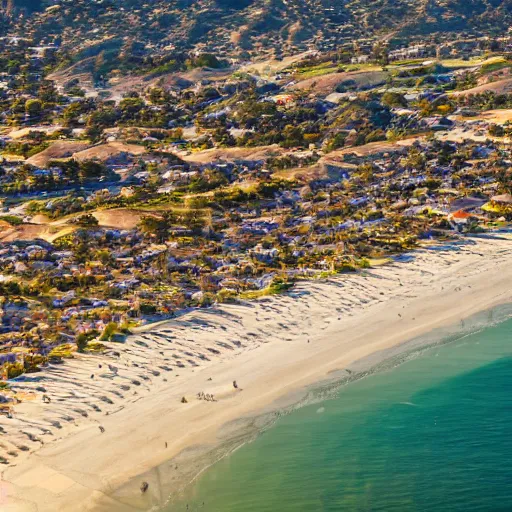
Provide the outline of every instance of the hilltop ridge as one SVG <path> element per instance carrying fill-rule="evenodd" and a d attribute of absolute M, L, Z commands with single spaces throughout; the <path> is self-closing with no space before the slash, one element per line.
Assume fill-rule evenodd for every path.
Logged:
<path fill-rule="evenodd" d="M 136 56 L 179 49 L 219 52 L 233 56 L 251 57 L 267 52 L 278 57 L 307 49 L 331 50 L 342 44 L 351 44 L 356 39 L 372 37 L 401 40 L 426 34 L 466 31 L 479 31 L 498 32 L 509 28 L 512 18 L 512 5 L 507 0 L 395 0 L 356 0 L 348 1 L 326 0 L 242 0 L 154 0 L 150 2 L 107 0 L 101 2 L 93 1 L 4 0 L 0 10 L 3 14 L 2 21 L 11 33 L 19 35 L 30 33 L 58 41 L 64 50 L 77 59 L 96 54 L 103 50 L 121 52 L 128 39 L 137 46 Z"/>

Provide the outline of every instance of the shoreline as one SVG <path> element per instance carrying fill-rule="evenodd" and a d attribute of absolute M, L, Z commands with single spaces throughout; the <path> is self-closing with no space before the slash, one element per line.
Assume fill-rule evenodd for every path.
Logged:
<path fill-rule="evenodd" d="M 126 390 L 126 396 L 110 405 L 112 410 L 92 413 L 82 420 L 74 419 L 60 431 L 58 439 L 21 458 L 18 464 L 2 471 L 2 496 L 8 511 L 145 510 L 165 503 L 168 497 L 159 481 L 164 477 L 165 485 L 175 485 L 183 475 L 171 466 L 183 466 L 238 434 L 243 423 L 250 424 L 267 414 L 274 414 L 288 405 L 320 381 L 339 379 L 344 371 L 366 358 L 377 364 L 386 358 L 386 351 L 406 346 L 408 341 L 440 328 L 452 325 L 479 312 L 511 301 L 510 250 L 511 238 L 466 238 L 462 243 L 440 248 L 421 248 L 412 253 L 410 261 L 374 268 L 357 275 L 344 275 L 327 280 L 301 283 L 287 295 L 241 305 L 224 306 L 211 310 L 197 311 L 149 330 L 146 334 L 133 335 L 123 350 L 124 368 L 117 361 L 118 373 L 105 381 L 110 386 L 123 386 L 117 381 L 134 379 L 141 371 L 155 365 L 161 354 L 167 355 L 168 345 L 181 345 L 185 354 L 211 354 L 206 365 L 180 367 L 180 378 L 152 374 L 152 382 L 140 381 L 137 391 Z M 99 357 L 88 356 L 78 365 L 68 363 L 64 367 L 89 403 L 98 392 L 89 382 L 89 367 L 98 366 Z M 16 420 L 40 426 L 51 414 L 62 415 L 57 403 L 46 407 L 34 401 L 20 405 Z M 216 395 L 218 402 L 203 402 L 194 397 L 199 390 Z M 140 482 L 149 474 L 154 478 L 147 493 L 140 494 Z M 233 389 L 232 380 L 237 380 L 242 392 Z M 76 398 L 76 394 L 63 398 L 63 404 Z M 189 403 L 181 405 L 180 396 L 186 396 Z M 61 369 L 52 378 L 62 378 Z M 106 429 L 101 435 L 99 424 Z"/>
<path fill-rule="evenodd" d="M 393 370 L 411 358 L 414 358 L 433 348 L 459 342 L 466 337 L 492 325 L 497 325 L 512 318 L 512 302 L 498 305 L 486 310 L 480 311 L 465 320 L 462 325 L 458 324 L 445 326 L 366 357 L 351 364 L 346 369 L 351 372 L 335 370 L 325 378 L 306 387 L 279 398 L 272 404 L 251 416 L 235 419 L 219 428 L 218 438 L 215 444 L 200 446 L 191 446 L 164 463 L 133 479 L 109 496 L 108 504 L 100 500 L 94 509 L 103 512 L 122 512 L 135 509 L 122 503 L 124 499 L 127 503 L 133 501 L 133 491 L 137 489 L 141 481 L 151 482 L 159 486 L 160 496 L 168 497 L 163 503 L 153 504 L 137 510 L 166 510 L 176 502 L 182 503 L 183 494 L 206 472 L 219 461 L 234 454 L 237 450 L 254 441 L 264 432 L 272 428 L 279 419 L 303 407 L 322 403 L 335 397 L 336 393 L 345 386 L 379 373 Z M 118 506 L 113 505 L 114 501 L 118 501 Z"/>

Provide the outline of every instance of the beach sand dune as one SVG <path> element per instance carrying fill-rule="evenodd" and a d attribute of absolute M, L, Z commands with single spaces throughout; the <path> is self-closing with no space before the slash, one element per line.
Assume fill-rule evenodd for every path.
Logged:
<path fill-rule="evenodd" d="M 9 461 L 2 473 L 4 510 L 15 511 L 147 510 L 166 501 L 170 483 L 174 491 L 202 465 L 200 455 L 220 441 L 236 437 L 239 425 L 251 423 L 260 413 L 272 411 L 293 400 L 310 385 L 356 367 L 355 362 L 370 356 L 376 365 L 387 350 L 438 327 L 454 324 L 479 311 L 512 299 L 511 240 L 505 237 L 480 237 L 448 245 L 422 246 L 402 262 L 395 262 L 358 273 L 298 283 L 288 295 L 203 310 L 195 310 L 173 320 L 142 328 L 123 344 L 110 344 L 107 356 L 82 355 L 12 384 L 28 398 L 15 407 L 13 418 L 0 416 L 1 437 L 0 456 Z M 198 392 L 213 395 L 215 402 L 198 398 Z M 139 492 L 142 480 L 151 483 L 147 493 Z M 51 397 L 51 403 L 42 403 L 43 393 Z"/>

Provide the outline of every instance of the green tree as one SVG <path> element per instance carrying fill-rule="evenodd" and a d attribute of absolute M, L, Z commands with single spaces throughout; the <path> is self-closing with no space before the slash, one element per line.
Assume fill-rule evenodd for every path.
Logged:
<path fill-rule="evenodd" d="M 77 224 L 83 227 L 95 227 L 99 225 L 98 221 L 95 216 L 89 213 L 87 214 L 82 215 L 75 220 Z"/>
<path fill-rule="evenodd" d="M 43 106 L 42 101 L 38 99 L 30 99 L 25 102 L 25 111 L 29 116 L 33 118 L 38 117 L 41 115 Z"/>
<path fill-rule="evenodd" d="M 85 333 L 81 333 L 77 336 L 76 340 L 76 344 L 77 346 L 78 352 L 83 353 L 85 350 L 88 344 L 88 339 L 86 334 Z"/>
<path fill-rule="evenodd" d="M 67 106 L 64 110 L 62 115 L 64 122 L 66 126 L 74 126 L 77 124 L 80 117 L 82 113 L 82 105 L 78 101 Z"/>
<path fill-rule="evenodd" d="M 384 93 L 381 100 L 382 104 L 389 107 L 407 107 L 407 100 L 402 94 L 395 92 L 387 91 L 389 92 Z"/>
<path fill-rule="evenodd" d="M 289 148 L 297 146 L 304 146 L 304 137 L 302 129 L 298 126 L 290 125 L 286 125 L 283 131 L 283 135 L 285 139 L 283 143 L 282 142 L 283 147 Z"/>
<path fill-rule="evenodd" d="M 121 108 L 122 114 L 126 117 L 131 118 L 135 115 L 141 111 L 144 106 L 144 101 L 140 98 L 127 97 L 123 99 L 119 104 L 120 110 Z"/>

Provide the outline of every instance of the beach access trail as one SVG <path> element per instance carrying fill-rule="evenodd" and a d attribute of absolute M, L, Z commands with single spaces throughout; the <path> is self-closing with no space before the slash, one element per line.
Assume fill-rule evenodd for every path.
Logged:
<path fill-rule="evenodd" d="M 1 448 L 19 455 L 3 469 L 0 484 L 0 509 L 4 512 L 34 511 L 41 512 L 144 510 L 165 504 L 167 484 L 159 479 L 180 481 L 181 462 L 172 463 L 175 476 L 152 471 L 161 466 L 171 467 L 170 460 L 182 461 L 235 435 L 234 421 L 280 407 L 312 385 L 334 375 L 349 374 L 353 363 L 369 357 L 374 365 L 386 357 L 386 351 L 440 327 L 452 325 L 476 313 L 502 303 L 512 302 L 512 235 L 466 238 L 455 244 L 423 246 L 398 261 L 352 274 L 345 274 L 325 279 L 299 282 L 288 294 L 243 303 L 193 311 L 173 320 L 150 326 L 129 337 L 125 345 L 111 344 L 114 355 L 82 355 L 44 370 L 36 379 L 14 384 L 30 398 L 16 406 L 13 418 L 0 417 Z M 43 386 L 52 403 L 43 403 L 38 387 Z M 200 400 L 196 395 L 203 392 L 214 396 L 215 401 Z M 140 493 L 141 481 L 149 481 L 148 492 Z"/>

